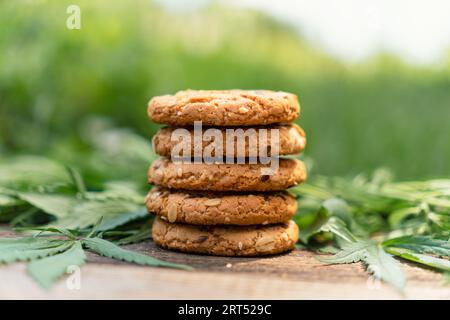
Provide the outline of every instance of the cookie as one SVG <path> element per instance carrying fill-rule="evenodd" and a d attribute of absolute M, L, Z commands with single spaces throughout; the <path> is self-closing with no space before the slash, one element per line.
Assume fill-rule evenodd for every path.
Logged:
<path fill-rule="evenodd" d="M 159 158 L 151 164 L 148 174 L 148 179 L 149 183 L 171 189 L 219 191 L 278 191 L 283 190 L 300 183 L 306 180 L 306 169 L 304 165 L 300 160 L 294 159 L 279 159 L 279 168 L 271 175 L 261 173 L 263 168 L 269 168 L 270 165 L 256 164 L 234 164 L 180 163 L 182 162 L 175 163 L 166 158 Z"/>
<path fill-rule="evenodd" d="M 152 234 L 154 242 L 163 248 L 185 252 L 223 256 L 258 256 L 276 254 L 284 252 L 293 249 L 298 239 L 298 228 L 294 221 L 290 221 L 286 223 L 263 226 L 198 226 L 182 224 L 172 224 L 157 217 L 153 224 Z"/>
<path fill-rule="evenodd" d="M 251 225 L 260 224 L 264 225 L 285 222 L 291 219 L 297 211 L 297 202 L 295 198 L 287 192 L 257 193 L 253 194 L 231 193 L 220 193 L 168 190 L 154 187 L 150 192 L 146 198 L 146 205 L 149 212 L 162 217 L 172 223 L 184 223 L 198 225 Z"/>
<path fill-rule="evenodd" d="M 276 123 L 290 122 L 299 116 L 300 108 L 296 95 L 290 93 L 265 90 L 227 90 L 219 91 L 215 90 L 211 91 L 205 90 L 187 90 L 178 92 L 174 95 L 170 95 L 158 96 L 151 99 L 148 105 L 148 115 L 154 122 L 164 124 L 175 126 L 184 126 L 193 125 L 195 121 L 202 121 L 203 125 L 218 126 L 239 126 L 266 125 Z"/>
<path fill-rule="evenodd" d="M 242 157 L 249 157 L 250 154 L 258 155 L 261 147 L 266 147 L 265 154 L 271 157 L 271 130 L 278 130 L 279 134 L 278 144 L 279 148 L 278 155 L 284 155 L 297 154 L 304 150 L 306 143 L 306 139 L 304 131 L 295 123 L 290 125 L 274 125 L 267 127 L 259 127 L 241 128 L 244 134 L 248 134 L 252 136 L 255 146 L 251 146 L 249 138 L 243 139 L 243 148 L 238 144 L 237 139 L 233 139 L 234 156 L 238 156 L 238 145 L 242 152 Z M 171 127 L 163 127 L 153 136 L 152 143 L 154 151 L 161 156 L 170 157 L 173 149 L 180 143 L 176 136 L 172 135 L 177 128 Z M 219 130 L 222 137 L 222 148 L 216 148 L 212 145 L 210 155 L 213 157 L 218 156 L 225 157 L 227 148 L 231 148 L 227 144 L 227 137 L 226 129 L 213 128 Z M 215 143 L 214 139 L 209 140 L 203 137 L 203 133 L 209 128 L 204 128 L 201 133 L 202 143 L 202 155 L 208 146 Z M 190 155 L 194 155 L 194 128 L 188 129 L 191 145 Z M 264 143 L 260 146 L 260 129 L 266 129 L 267 139 L 263 139 Z"/>

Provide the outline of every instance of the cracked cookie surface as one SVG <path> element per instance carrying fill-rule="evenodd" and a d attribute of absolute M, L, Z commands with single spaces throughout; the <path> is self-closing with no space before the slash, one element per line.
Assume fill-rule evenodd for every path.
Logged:
<path fill-rule="evenodd" d="M 267 90 L 186 90 L 178 92 L 174 95 L 157 96 L 151 99 L 148 105 L 148 115 L 154 122 L 176 126 L 182 126 L 193 125 L 195 121 L 202 121 L 203 125 L 216 126 L 239 126 L 266 125 L 276 123 L 290 122 L 299 116 L 300 110 L 300 106 L 296 95 L 280 91 L 278 92 Z"/>
<path fill-rule="evenodd" d="M 262 168 L 269 168 L 269 165 L 257 164 L 224 164 L 191 163 L 173 162 L 166 158 L 161 157 L 155 160 L 150 167 L 148 173 L 148 179 L 149 183 L 159 186 L 171 189 L 177 189 L 207 191 L 281 191 L 298 184 L 306 180 L 307 175 L 305 166 L 303 162 L 297 159 L 283 158 L 279 159 L 279 167 L 275 172 L 269 175 L 262 172 Z"/>
<path fill-rule="evenodd" d="M 258 256 L 276 254 L 284 252 L 293 249 L 295 244 L 298 240 L 298 227 L 292 220 L 286 223 L 263 226 L 199 226 L 169 223 L 157 217 L 153 223 L 152 234 L 154 242 L 163 248 L 185 252 L 225 256 Z"/>
<path fill-rule="evenodd" d="M 261 148 L 266 148 L 265 154 L 271 157 L 271 129 L 275 129 L 279 131 L 278 154 L 283 155 L 297 154 L 304 150 L 306 143 L 306 137 L 302 128 L 295 124 L 288 125 L 273 125 L 265 127 L 232 128 L 235 129 L 242 129 L 244 134 L 254 137 L 254 141 L 256 141 L 256 145 L 252 146 L 249 142 L 250 139 L 244 139 L 243 147 L 239 147 L 242 151 L 242 156 L 247 157 L 251 154 L 258 155 Z M 161 156 L 170 157 L 173 149 L 181 142 L 173 134 L 177 128 L 171 127 L 165 127 L 158 130 L 158 132 L 154 135 L 152 140 L 153 150 Z M 202 146 L 201 149 L 203 154 L 208 145 L 211 150 L 210 155 L 214 157 L 217 156 L 226 156 L 227 145 L 226 128 L 214 128 L 220 131 L 222 138 L 222 148 L 214 147 L 215 140 L 208 141 L 206 138 L 201 141 Z M 182 128 L 186 130 L 191 143 L 190 155 L 194 155 L 194 128 Z M 267 129 L 267 139 L 263 139 L 265 144 L 260 145 L 260 133 L 259 129 Z M 233 139 L 234 156 L 238 155 L 238 146 L 237 139 Z M 202 134 L 207 130 L 211 128 L 203 128 Z"/>
<path fill-rule="evenodd" d="M 263 225 L 286 222 L 291 219 L 296 212 L 297 208 L 297 200 L 287 192 L 277 192 L 246 194 L 232 193 L 220 193 L 189 191 L 180 191 L 163 189 L 155 186 L 149 193 L 146 199 L 146 206 L 150 213 L 160 216 L 172 223 L 184 223 L 198 225 L 254 225 L 259 224 Z"/>

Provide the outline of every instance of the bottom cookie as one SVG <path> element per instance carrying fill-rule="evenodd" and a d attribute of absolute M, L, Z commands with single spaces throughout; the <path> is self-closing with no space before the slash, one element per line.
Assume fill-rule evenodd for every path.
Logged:
<path fill-rule="evenodd" d="M 154 242 L 163 248 L 185 252 L 223 256 L 258 256 L 276 254 L 284 252 L 293 249 L 298 239 L 298 228 L 294 221 L 279 224 L 262 226 L 200 226 L 181 224 L 173 224 L 156 217 L 153 226 L 152 234 Z"/>

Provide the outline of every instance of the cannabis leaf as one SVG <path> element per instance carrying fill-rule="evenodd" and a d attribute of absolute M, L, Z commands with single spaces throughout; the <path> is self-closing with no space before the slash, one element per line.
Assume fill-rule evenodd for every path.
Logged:
<path fill-rule="evenodd" d="M 114 216 L 110 215 L 105 215 L 105 221 L 98 226 L 98 230 L 101 231 L 112 230 L 129 222 L 132 221 L 149 216 L 148 210 L 144 207 L 139 207 L 137 210 L 115 215 Z"/>
<path fill-rule="evenodd" d="M 345 223 L 340 219 L 336 217 L 331 217 L 320 229 L 320 231 L 326 232 L 330 232 L 334 235 L 336 236 L 338 241 L 340 240 L 344 242 L 351 242 L 349 243 L 356 241 L 357 239 L 348 229 Z"/>
<path fill-rule="evenodd" d="M 347 244 L 342 245 L 341 250 L 332 256 L 323 257 L 318 255 L 318 260 L 324 263 L 329 264 L 345 264 L 358 262 L 364 259 L 367 255 L 367 249 L 375 244 L 373 242 L 364 240 L 359 241 L 346 243 Z"/>
<path fill-rule="evenodd" d="M 12 238 L 0 239 L 0 263 L 9 263 L 19 261 L 28 261 L 37 259 L 56 254 L 65 250 L 69 247 L 66 242 L 62 240 L 48 239 L 42 238 L 28 237 L 26 238 Z"/>
<path fill-rule="evenodd" d="M 364 262 L 369 272 L 391 284 L 398 289 L 404 286 L 405 277 L 398 262 L 392 255 L 440 271 L 449 270 L 450 260 L 450 204 L 450 180 L 438 180 L 403 182 L 392 182 L 392 176 L 385 170 L 377 170 L 372 177 L 365 175 L 359 175 L 352 179 L 333 177 L 314 176 L 308 183 L 297 186 L 290 190 L 299 196 L 300 204 L 306 203 L 307 209 L 300 207 L 296 219 L 301 222 L 304 233 L 300 240 L 319 252 L 324 248 L 342 248 L 333 257 L 320 256 L 320 260 L 330 263 L 343 263 L 354 260 Z M 364 244 L 374 235 L 389 238 L 379 244 L 374 243 L 364 249 Z M 305 219 L 301 216 L 305 213 L 316 212 L 315 218 Z M 334 238 L 317 237 L 324 232 L 330 232 Z M 322 247 L 316 248 L 317 244 L 308 240 L 315 236 Z M 339 200 L 347 204 L 347 210 L 345 205 L 339 205 Z M 328 242 L 323 240 L 333 240 Z"/>
<path fill-rule="evenodd" d="M 84 229 L 93 225 L 101 218 L 103 218 L 103 222 L 99 229 L 100 230 L 109 230 L 135 219 L 147 216 L 148 212 L 142 205 L 124 200 L 118 199 L 105 200 L 91 200 L 85 201 L 75 206 L 69 214 L 48 225 L 61 228 L 74 229 Z"/>
<path fill-rule="evenodd" d="M 366 254 L 362 259 L 367 266 L 368 272 L 372 273 L 376 278 L 381 279 L 387 283 L 391 284 L 394 288 L 401 292 L 404 289 L 406 281 L 406 277 L 404 272 L 399 262 L 390 255 L 384 251 L 382 247 L 377 245 L 371 245 L 366 250 Z"/>
<path fill-rule="evenodd" d="M 307 244 L 310 238 L 324 230 L 321 228 L 328 222 L 330 217 L 329 213 L 325 210 L 319 210 L 313 220 L 307 227 L 303 228 L 301 232 L 299 234 L 299 238 L 302 243 Z"/>
<path fill-rule="evenodd" d="M 369 273 L 373 274 L 373 276 L 384 281 L 392 286 L 399 291 L 403 291 L 406 281 L 406 277 L 403 270 L 398 262 L 383 250 L 383 248 L 373 241 L 365 240 L 360 240 L 358 241 L 344 244 L 339 252 L 330 257 L 318 257 L 319 261 L 329 264 L 345 264 L 359 262 L 363 262 L 366 266 Z"/>
<path fill-rule="evenodd" d="M 139 253 L 128 250 L 123 249 L 116 245 L 110 242 L 103 239 L 97 238 L 83 238 L 83 244 L 89 249 L 97 253 L 98 254 L 106 257 L 142 265 L 165 267 L 179 268 L 180 269 L 190 270 L 191 268 L 187 266 L 178 264 L 165 262 L 149 256 Z"/>
<path fill-rule="evenodd" d="M 103 224 L 99 230 L 110 230 L 134 220 L 147 216 L 147 211 L 143 205 L 143 197 L 133 192 L 125 193 L 120 195 L 115 191 L 104 191 L 102 192 L 88 192 L 82 197 L 74 195 L 32 192 L 15 192 L 16 196 L 22 203 L 26 203 L 39 210 L 34 212 L 42 211 L 53 216 L 58 219 L 49 223 L 48 226 L 70 229 L 83 229 L 92 226 L 99 218 L 103 218 Z M 16 220 L 23 220 L 21 216 Z"/>
<path fill-rule="evenodd" d="M 25 187 L 29 189 L 33 187 L 44 186 L 68 185 L 72 183 L 72 180 L 66 168 L 60 164 L 47 158 L 32 156 L 17 156 L 15 157 L 6 158 L 2 157 L 0 161 L 0 185 L 6 187 Z"/>
<path fill-rule="evenodd" d="M 400 248 L 389 247 L 384 249 L 391 254 L 413 262 L 437 269 L 443 271 L 450 272 L 450 261 L 446 259 L 439 258 L 428 255 L 420 254 L 408 249 Z"/>
<path fill-rule="evenodd" d="M 450 242 L 443 240 L 437 239 L 427 236 L 405 236 L 391 239 L 383 242 L 383 247 L 391 247 L 407 249 L 414 252 L 422 254 L 423 253 L 436 255 L 442 257 L 450 257 Z"/>
<path fill-rule="evenodd" d="M 133 230 L 131 234 L 127 234 L 127 235 L 121 238 L 116 242 L 114 242 L 118 245 L 125 245 L 129 244 L 138 243 L 152 238 L 151 229 L 151 225 L 150 223 L 146 223 L 142 225 L 142 227 L 138 230 L 134 231 Z"/>
<path fill-rule="evenodd" d="M 347 242 L 354 242 L 356 239 L 348 229 L 345 222 L 351 220 L 350 215 L 349 208 L 346 202 L 340 199 L 334 198 L 324 200 L 314 219 L 306 228 L 304 228 L 300 234 L 300 239 L 303 243 L 307 243 L 310 238 L 315 235 L 322 232 L 330 232 L 336 236 Z"/>
<path fill-rule="evenodd" d="M 57 254 L 53 256 L 30 262 L 27 266 L 27 270 L 31 277 L 44 288 L 49 288 L 58 279 L 62 276 L 67 273 L 69 267 L 74 266 L 82 267 L 86 260 L 86 256 L 84 252 L 80 241 L 75 241 L 70 243 L 70 248 L 62 253 Z"/>
<path fill-rule="evenodd" d="M 18 199 L 9 195 L 4 194 L 0 194 L 0 207 L 13 207 L 21 205 L 23 205 L 25 202 Z M 0 191 L 1 193 L 1 189 Z"/>
<path fill-rule="evenodd" d="M 450 258 L 450 243 L 447 241 L 433 238 L 429 236 L 405 236 L 388 240 L 382 243 L 386 251 L 396 256 L 425 266 L 434 268 L 441 271 L 450 271 L 450 261 L 439 257 Z"/>
<path fill-rule="evenodd" d="M 34 192 L 36 193 L 17 193 L 18 198 L 39 209 L 58 218 L 63 218 L 70 214 L 76 204 L 79 200 L 74 196 L 61 195 L 57 194 L 52 194 L 40 193 Z"/>
<path fill-rule="evenodd" d="M 132 188 L 133 184 L 125 181 L 105 183 L 106 190 L 101 191 L 89 192 L 80 173 L 74 168 L 64 166 L 54 161 L 45 158 L 28 156 L 0 159 L 0 221 L 10 221 L 15 225 L 26 226 L 40 224 L 51 221 L 47 226 L 52 226 L 71 229 L 83 229 L 92 226 L 100 217 L 104 217 L 101 230 L 109 230 L 133 220 L 146 216 L 145 209 L 143 205 L 144 198 L 137 190 Z"/>
<path fill-rule="evenodd" d="M 87 190 L 85 183 L 79 171 L 74 168 L 70 166 L 68 166 L 67 169 L 71 179 L 72 179 L 73 183 L 76 187 L 79 193 L 82 197 L 85 197 Z"/>
<path fill-rule="evenodd" d="M 58 279 L 66 273 L 68 267 L 73 266 L 79 267 L 85 263 L 86 258 L 84 250 L 88 250 L 103 256 L 114 259 L 147 266 L 175 268 L 179 269 L 188 270 L 192 269 L 190 266 L 162 261 L 153 257 L 137 252 L 124 249 L 109 241 L 93 236 L 100 230 L 102 223 L 100 219 L 95 225 L 94 229 L 84 237 L 79 237 L 79 233 L 70 230 L 51 227 L 32 228 L 35 230 L 46 233 L 45 237 L 40 234 L 34 237 L 10 238 L 0 238 L 0 263 L 10 263 L 18 261 L 30 261 L 27 266 L 27 270 L 31 277 L 43 287 L 48 288 Z"/>
<path fill-rule="evenodd" d="M 324 202 L 312 226 L 314 231 L 309 230 L 309 236 L 315 233 L 322 232 L 331 232 L 336 238 L 337 243 L 342 249 L 332 256 L 325 257 L 321 256 L 316 257 L 322 262 L 329 264 L 344 264 L 359 262 L 363 262 L 366 266 L 369 273 L 373 274 L 373 276 L 390 284 L 399 291 L 402 291 L 405 285 L 406 279 L 405 275 L 399 263 L 382 249 L 376 242 L 366 239 L 357 239 L 347 227 L 344 219 L 350 222 L 351 218 L 347 204 L 343 201 L 338 199 L 329 199 Z"/>

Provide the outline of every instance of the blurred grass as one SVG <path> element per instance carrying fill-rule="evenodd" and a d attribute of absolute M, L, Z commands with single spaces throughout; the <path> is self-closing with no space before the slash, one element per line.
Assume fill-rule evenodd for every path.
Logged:
<path fill-rule="evenodd" d="M 303 108 L 300 123 L 308 133 L 309 142 L 306 155 L 315 161 L 314 172 L 326 175 L 344 175 L 370 171 L 379 167 L 390 167 L 400 179 L 450 176 L 450 126 L 450 63 L 437 67 L 417 67 L 404 64 L 400 59 L 385 53 L 359 64 L 348 65 L 336 60 L 306 41 L 291 27 L 257 12 L 226 7 L 213 3 L 198 11 L 183 13 L 168 12 L 149 1 L 77 1 L 82 13 L 82 29 L 72 31 L 65 28 L 66 8 L 72 1 L 48 1 L 0 1 L 0 99 L 0 151 L 4 154 L 33 153 L 49 155 L 80 166 L 83 162 L 106 163 L 92 156 L 92 145 L 98 145 L 95 126 L 129 128 L 146 138 L 155 132 L 157 126 L 148 122 L 146 115 L 146 105 L 150 97 L 183 89 L 263 88 L 288 91 L 298 94 Z M 129 168 L 129 172 L 143 172 L 141 168 Z"/>

